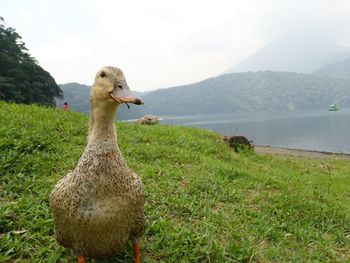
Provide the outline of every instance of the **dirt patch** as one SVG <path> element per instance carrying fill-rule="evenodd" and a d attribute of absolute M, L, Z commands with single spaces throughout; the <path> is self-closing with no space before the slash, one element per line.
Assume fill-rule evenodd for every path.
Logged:
<path fill-rule="evenodd" d="M 258 154 L 265 154 L 279 156 L 293 156 L 308 159 L 322 159 L 326 160 L 331 159 L 345 159 L 350 160 L 350 154 L 343 154 L 337 153 L 323 152 L 315 151 L 301 150 L 282 148 L 273 147 L 265 146 L 254 146 L 255 152 Z"/>

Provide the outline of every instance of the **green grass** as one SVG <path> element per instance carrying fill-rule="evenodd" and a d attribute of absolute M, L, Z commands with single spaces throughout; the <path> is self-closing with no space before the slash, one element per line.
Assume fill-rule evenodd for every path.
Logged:
<path fill-rule="evenodd" d="M 261 156 L 251 153 L 236 154 L 222 142 L 220 136 L 213 132 L 196 129 L 161 125 L 155 126 L 143 126 L 117 122 L 119 145 L 130 167 L 141 176 L 145 186 L 147 224 L 146 233 L 142 242 L 143 262 L 350 262 L 350 166 L 347 160 L 306 160 L 288 157 Z M 0 103 L 0 262 L 75 262 L 76 258 L 70 251 L 58 245 L 53 236 L 53 223 L 48 204 L 48 197 L 55 183 L 71 169 L 73 169 L 85 146 L 87 133 L 88 117 L 77 113 L 48 108 Z M 108 262 L 133 262 L 130 245 L 120 256 Z"/>

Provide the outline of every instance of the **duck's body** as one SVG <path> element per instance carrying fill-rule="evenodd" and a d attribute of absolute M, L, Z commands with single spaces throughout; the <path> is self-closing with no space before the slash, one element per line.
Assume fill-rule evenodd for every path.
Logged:
<path fill-rule="evenodd" d="M 101 107 L 95 106 L 92 98 L 92 110 L 90 122 L 90 129 L 87 146 L 75 169 L 59 181 L 52 192 L 50 198 L 50 204 L 54 217 L 56 239 L 64 246 L 72 249 L 80 255 L 86 255 L 93 258 L 103 258 L 110 257 L 120 252 L 130 239 L 135 245 L 144 232 L 145 217 L 143 208 L 144 204 L 144 197 L 143 186 L 139 177 L 128 168 L 118 147 L 116 132 L 114 124 L 115 109 L 113 104 Z M 94 91 L 92 91 L 92 97 L 94 96 Z"/>
<path fill-rule="evenodd" d="M 56 238 L 63 246 L 73 249 L 76 253 L 87 255 L 94 258 L 103 258 L 112 256 L 121 251 L 130 239 L 137 239 L 142 236 L 144 229 L 144 217 L 143 210 L 144 200 L 143 187 L 139 177 L 128 169 L 115 142 L 91 140 L 74 171 L 66 175 L 56 186 L 51 195 L 51 207 L 55 216 Z"/>

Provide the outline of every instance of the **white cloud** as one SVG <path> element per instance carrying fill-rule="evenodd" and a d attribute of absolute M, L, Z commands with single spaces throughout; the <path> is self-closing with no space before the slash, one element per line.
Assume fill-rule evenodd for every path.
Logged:
<path fill-rule="evenodd" d="M 256 14 L 258 22 L 258 26 L 257 30 L 262 37 L 272 40 L 287 36 L 292 34 L 299 35 L 311 35 L 337 42 L 344 42 L 344 44 L 350 45 L 350 39 L 349 35 L 350 31 L 350 2 L 347 0 L 310 0 L 306 1 L 286 0 L 281 1 L 273 0 L 257 1 L 258 12 Z"/>
<path fill-rule="evenodd" d="M 64 34 L 56 36 L 49 41 L 44 43 L 33 50 L 33 54 L 35 54 L 36 58 L 43 67 L 48 69 L 58 82 L 61 83 L 63 78 L 69 81 L 79 81 L 79 79 L 85 79 L 86 66 L 92 63 L 91 55 L 93 54 L 93 49 L 89 42 L 78 36 L 69 34 Z M 90 76 L 91 81 L 94 76 Z"/>
<path fill-rule="evenodd" d="M 120 66 L 124 71 L 131 87 L 137 90 L 145 90 L 167 87 L 196 81 L 219 74 L 246 57 L 267 42 L 286 34 L 304 31 L 312 32 L 343 44 L 350 45 L 350 2 L 345 0 L 263 0 L 249 0 L 245 1 L 235 0 L 185 0 L 171 1 L 151 0 L 147 1 L 137 0 L 88 0 L 66 1 L 40 0 L 24 1 L 2 0 L 2 13 L 9 26 L 14 26 L 22 36 L 30 51 L 38 60 L 42 66 L 52 74 L 58 83 L 62 83 L 74 81 L 91 85 L 96 70 L 103 65 Z"/>
<path fill-rule="evenodd" d="M 250 2 L 242 3 L 238 1 L 183 1 L 169 2 L 152 0 L 154 1 L 130 1 L 121 3 L 117 1 L 89 1 L 90 12 L 99 29 L 95 37 L 104 43 L 104 50 L 99 51 L 99 56 L 104 57 L 114 58 L 117 64 L 125 68 L 131 87 L 138 89 L 150 89 L 165 87 L 197 81 L 223 72 L 234 63 L 244 58 L 244 54 L 249 53 L 261 45 L 262 41 L 254 36 L 254 27 L 250 25 L 254 19 L 250 14 L 250 10 L 255 7 Z"/>

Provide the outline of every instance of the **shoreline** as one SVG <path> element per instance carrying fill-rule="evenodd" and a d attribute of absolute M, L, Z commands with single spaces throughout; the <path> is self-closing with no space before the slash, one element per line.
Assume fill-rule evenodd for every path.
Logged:
<path fill-rule="evenodd" d="M 267 155 L 282 156 L 291 156 L 303 158 L 308 159 L 315 159 L 313 160 L 319 159 L 323 160 L 336 159 L 345 159 L 350 160 L 350 154 L 340 153 L 326 152 L 322 151 L 310 150 L 302 150 L 298 149 L 282 148 L 278 147 L 266 146 L 254 145 L 254 149 L 257 154 Z"/>

